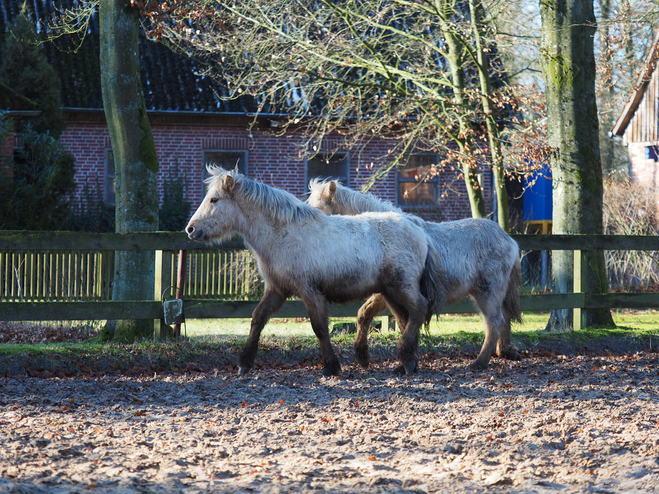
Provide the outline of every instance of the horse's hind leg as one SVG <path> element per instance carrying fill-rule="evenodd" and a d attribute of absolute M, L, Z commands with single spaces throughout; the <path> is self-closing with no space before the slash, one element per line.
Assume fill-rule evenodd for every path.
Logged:
<path fill-rule="evenodd" d="M 286 297 L 282 294 L 273 290 L 266 286 L 264 297 L 261 300 L 253 312 L 249 336 L 241 354 L 239 361 L 239 375 L 246 375 L 253 366 L 258 349 L 258 344 L 261 332 L 263 328 L 272 315 L 277 312 L 286 301 Z"/>
<path fill-rule="evenodd" d="M 519 350 L 510 342 L 511 326 L 511 322 L 514 320 L 521 323 L 522 319 L 519 297 L 519 287 L 522 283 L 520 262 L 516 259 L 508 276 L 508 284 L 506 294 L 502 304 L 504 319 L 504 324 L 497 345 L 497 356 L 511 360 L 521 360 L 521 356 Z"/>
<path fill-rule="evenodd" d="M 481 309 L 484 321 L 484 326 L 485 338 L 480 352 L 476 360 L 469 367 L 481 370 L 487 368 L 490 360 L 491 356 L 495 351 L 503 333 L 505 333 L 504 327 L 505 321 L 502 309 L 495 303 L 481 303 L 477 298 L 477 303 Z"/>
<path fill-rule="evenodd" d="M 522 359 L 518 348 L 511 343 L 511 320 L 504 315 L 505 320 L 498 339 L 496 351 L 497 356 L 505 359 L 518 361 Z"/>
<path fill-rule="evenodd" d="M 328 321 L 329 313 L 327 307 L 326 301 L 322 295 L 314 293 L 302 297 L 304 303 L 308 312 L 313 330 L 320 343 L 321 351 L 324 366 L 323 375 L 328 376 L 339 375 L 341 368 L 339 360 L 333 350 L 330 339 L 328 327 Z"/>
<path fill-rule="evenodd" d="M 503 282 L 504 278 L 502 274 L 501 277 L 491 276 L 495 281 L 495 286 L 502 287 L 508 285 L 506 292 L 491 288 L 490 284 L 481 280 L 479 284 L 479 293 L 474 297 L 483 315 L 485 327 L 485 342 L 478 358 L 472 367 L 479 368 L 486 368 L 490 356 L 496 352 L 497 356 L 511 360 L 521 360 L 520 352 L 511 342 L 511 322 L 513 318 L 520 320 L 518 288 L 519 283 L 512 283 L 516 280 Z M 509 300 L 516 294 L 517 300 Z M 489 350 L 489 356 L 484 355 Z M 491 342 L 495 337 L 496 343 Z"/>
<path fill-rule="evenodd" d="M 357 321 L 357 334 L 354 342 L 355 358 L 358 364 L 364 368 L 368 368 L 370 356 L 369 354 L 367 337 L 373 318 L 386 308 L 386 303 L 381 294 L 374 294 L 369 298 L 359 310 Z"/>

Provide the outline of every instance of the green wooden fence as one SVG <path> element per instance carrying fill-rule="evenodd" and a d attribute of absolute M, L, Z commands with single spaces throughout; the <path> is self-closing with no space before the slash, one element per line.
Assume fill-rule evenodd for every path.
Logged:
<path fill-rule="evenodd" d="M 0 276 L 6 269 L 0 290 L 0 321 L 91 320 L 139 318 L 163 319 L 162 298 L 171 298 L 177 281 L 176 274 L 177 257 L 182 250 L 188 253 L 187 263 L 199 272 L 188 275 L 183 297 L 185 318 L 245 318 L 250 316 L 258 301 L 253 299 L 258 292 L 260 282 L 253 278 L 253 261 L 240 244 L 228 243 L 210 251 L 207 245 L 191 241 L 182 233 L 86 234 L 68 232 L 0 232 Z M 521 300 L 522 310 L 575 309 L 575 327 L 581 324 L 580 309 L 613 308 L 659 308 L 659 293 L 621 293 L 595 294 L 582 292 L 583 268 L 582 258 L 587 250 L 626 250 L 659 251 L 659 237 L 640 236 L 568 235 L 513 235 L 522 250 L 533 251 L 572 250 L 575 256 L 575 293 L 522 295 Z M 155 251 L 157 267 L 153 300 L 144 301 L 111 301 L 103 277 L 114 251 Z M 278 317 L 304 317 L 308 314 L 301 301 L 291 300 L 278 313 Z M 333 317 L 356 316 L 359 303 L 331 306 L 330 312 Z M 31 293 L 7 293 L 7 275 L 23 280 L 23 286 L 30 286 Z M 462 313 L 475 312 L 475 308 L 469 299 L 446 307 L 445 313 Z M 9 259 L 16 259 L 21 255 L 25 261 L 19 269 L 6 267 Z M 216 277 L 209 273 L 222 273 L 222 266 L 240 266 L 231 272 Z M 58 268 L 66 263 L 66 279 L 58 279 Z"/>

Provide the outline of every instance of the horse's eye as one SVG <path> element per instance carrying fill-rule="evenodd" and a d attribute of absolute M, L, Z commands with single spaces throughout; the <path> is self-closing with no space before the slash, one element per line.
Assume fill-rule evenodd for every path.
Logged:
<path fill-rule="evenodd" d="M 218 202 L 218 198 L 211 198 L 210 201 L 211 204 L 214 204 Z"/>

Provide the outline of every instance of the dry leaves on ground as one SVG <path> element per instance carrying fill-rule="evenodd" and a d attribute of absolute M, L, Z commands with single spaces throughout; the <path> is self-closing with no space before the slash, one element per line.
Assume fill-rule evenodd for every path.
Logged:
<path fill-rule="evenodd" d="M 222 371 L 181 375 L 123 377 L 2 379 L 0 401 L 0 491 L 37 493 L 292 492 L 568 492 L 657 492 L 659 488 L 659 370 L 657 356 L 641 354 L 633 356 L 531 358 L 512 363 L 494 359 L 490 369 L 479 374 L 466 370 L 465 363 L 444 358 L 425 365 L 421 372 L 408 379 L 391 376 L 388 362 L 363 371 L 345 363 L 343 378 L 323 378 L 318 367 L 287 369 L 264 368 L 243 379 Z"/>

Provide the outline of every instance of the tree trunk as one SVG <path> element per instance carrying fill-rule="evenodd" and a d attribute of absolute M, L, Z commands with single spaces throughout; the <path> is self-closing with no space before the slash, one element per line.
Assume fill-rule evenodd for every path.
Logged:
<path fill-rule="evenodd" d="M 602 167 L 605 174 L 611 173 L 615 165 L 615 145 L 613 139 L 608 136 L 608 132 L 612 129 L 615 122 L 614 113 L 615 109 L 614 100 L 615 96 L 613 78 L 612 74 L 614 69 L 613 64 L 610 43 L 610 24 L 611 0 L 600 0 L 601 21 L 600 35 L 602 55 L 602 65 L 601 70 L 605 71 L 602 75 L 602 91 L 601 100 L 603 108 L 600 105 L 600 111 L 602 127 L 600 136 L 603 141 L 601 144 L 602 160 Z"/>
<path fill-rule="evenodd" d="M 504 231 L 509 232 L 509 212 L 508 195 L 505 183 L 505 176 L 503 166 L 503 155 L 501 147 L 500 133 L 499 128 L 490 99 L 491 95 L 491 82 L 488 70 L 489 64 L 484 49 L 480 32 L 482 28 L 482 5 L 479 1 L 469 0 L 469 7 L 472 20 L 474 37 L 476 44 L 477 66 L 479 77 L 481 97 L 486 124 L 493 175 L 493 185 L 497 203 L 497 222 Z"/>
<path fill-rule="evenodd" d="M 549 144 L 552 148 L 551 157 L 553 184 L 553 234 L 601 234 L 603 230 L 602 221 L 602 207 L 603 189 L 599 142 L 599 130 L 595 88 L 595 65 L 593 39 L 596 29 L 592 0 L 542 0 L 540 4 L 542 23 L 541 61 L 546 90 Z M 573 254 L 569 251 L 554 251 L 552 262 L 555 292 L 570 293 L 573 287 Z M 603 252 L 594 250 L 587 258 L 586 292 L 606 293 L 608 289 Z M 546 329 L 552 331 L 571 331 L 573 327 L 572 310 L 553 310 Z M 586 311 L 586 325 L 614 325 L 609 310 Z"/>
<path fill-rule="evenodd" d="M 463 159 L 461 164 L 466 188 L 473 218 L 482 218 L 486 216 L 486 209 L 482 189 L 478 180 L 478 170 L 476 161 L 471 159 L 474 155 L 470 140 L 471 129 L 468 128 L 469 122 L 465 121 L 464 115 L 459 115 L 459 135 L 455 140 L 463 155 L 468 159 Z M 464 73 L 464 59 L 462 46 L 455 37 L 455 31 L 449 26 L 449 21 L 452 10 L 448 9 L 446 18 L 442 19 L 442 29 L 448 48 L 446 56 L 450 66 L 453 85 L 454 99 L 457 107 L 462 108 L 467 106 L 464 100 L 464 92 L 466 88 L 466 83 Z"/>
<path fill-rule="evenodd" d="M 153 231 L 158 230 L 158 213 L 157 180 L 158 164 L 151 128 L 146 112 L 140 76 L 139 41 L 139 11 L 131 6 L 130 0 L 101 0 L 99 12 L 100 32 L 100 60 L 103 103 L 114 155 L 116 178 L 116 229 L 118 233 Z M 116 252 L 113 290 L 113 300 L 153 300 L 154 292 L 155 260 L 153 252 Z M 151 336 L 153 332 L 153 320 L 117 321 L 109 325 L 114 341 L 133 341 L 139 338 Z"/>

